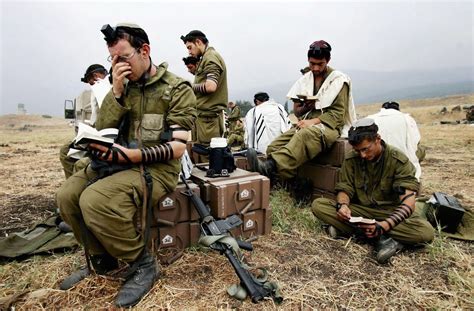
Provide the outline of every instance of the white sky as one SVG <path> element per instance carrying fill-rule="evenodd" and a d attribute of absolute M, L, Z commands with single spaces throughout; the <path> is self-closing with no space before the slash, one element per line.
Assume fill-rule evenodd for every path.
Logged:
<path fill-rule="evenodd" d="M 81 1 L 1 1 L 0 57 L 1 75 L 0 81 L 1 103 L 0 114 L 14 113 L 18 103 L 24 103 L 29 113 L 61 115 L 64 99 L 72 99 L 87 86 L 79 81 L 87 66 L 93 63 L 101 63 L 108 68 L 106 60 L 108 53 L 100 29 L 102 25 L 127 21 L 136 23 L 146 30 L 151 42 L 152 58 L 155 63 L 167 61 L 172 72 L 191 80 L 181 60 L 188 53 L 179 37 L 193 29 L 202 30 L 227 63 L 230 93 L 250 87 L 295 80 L 299 77 L 299 69 L 306 65 L 306 54 L 309 43 L 322 38 L 333 46 L 331 65 L 341 71 L 352 69 L 375 71 L 437 70 L 441 76 L 444 68 L 474 67 L 473 38 L 473 1 L 275 1 Z"/>

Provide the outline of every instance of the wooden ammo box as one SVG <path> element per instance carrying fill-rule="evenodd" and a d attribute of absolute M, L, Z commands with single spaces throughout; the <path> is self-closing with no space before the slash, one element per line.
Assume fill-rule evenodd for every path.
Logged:
<path fill-rule="evenodd" d="M 235 156 L 234 158 L 236 167 L 244 170 L 248 170 L 249 168 L 248 161 L 247 163 L 247 158 L 244 156 Z M 258 154 L 260 155 L 257 155 L 257 158 L 263 161 L 264 160 L 266 159 L 266 155 L 262 154 Z"/>
<path fill-rule="evenodd" d="M 178 251 L 182 250 L 187 247 L 198 244 L 198 241 L 201 235 L 199 222 L 184 222 L 175 224 L 174 226 L 155 226 L 150 228 L 150 243 L 154 250 L 158 252 L 162 249 L 173 249 Z"/>
<path fill-rule="evenodd" d="M 261 209 L 252 211 L 239 215 L 243 222 L 240 226 L 235 228 L 231 230 L 232 235 L 237 238 L 247 239 L 253 237 L 264 235 L 271 233 L 272 225 L 272 211 L 269 207 L 268 209 Z"/>
<path fill-rule="evenodd" d="M 172 193 L 168 193 L 160 199 L 158 205 L 154 207 L 154 218 L 151 225 L 172 225 L 180 222 L 193 221 L 199 220 L 199 215 L 196 210 L 189 197 L 181 193 L 186 190 L 186 186 L 182 183 L 177 185 L 176 189 Z M 190 182 L 188 184 L 195 194 L 200 195 L 200 189 L 198 185 Z"/>
<path fill-rule="evenodd" d="M 316 164 L 311 162 L 307 162 L 298 169 L 297 176 L 303 178 L 308 178 L 312 181 L 313 187 L 322 190 L 330 192 L 335 192 L 335 186 L 338 180 L 339 176 L 340 168 L 326 165 Z"/>
<path fill-rule="evenodd" d="M 321 153 L 310 161 L 313 163 L 329 165 L 341 167 L 344 160 L 345 155 L 348 151 L 352 150 L 352 146 L 349 143 L 347 139 L 339 138 L 331 147 L 330 149 L 326 151 Z"/>

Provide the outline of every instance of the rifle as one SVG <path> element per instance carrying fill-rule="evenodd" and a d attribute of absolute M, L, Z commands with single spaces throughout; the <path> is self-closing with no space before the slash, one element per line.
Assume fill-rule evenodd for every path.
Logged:
<path fill-rule="evenodd" d="M 230 216 L 224 220 L 215 220 L 211 214 L 208 208 L 204 203 L 191 189 L 187 183 L 183 173 L 181 174 L 181 178 L 187 189 L 182 193 L 190 198 L 200 217 L 201 223 L 201 231 L 204 236 L 223 236 L 230 237 L 229 230 L 242 224 L 242 220 L 236 215 Z M 257 282 L 247 269 L 244 268 L 235 253 L 233 247 L 226 243 L 221 242 L 217 240 L 210 245 L 209 247 L 225 255 L 230 262 L 240 280 L 241 285 L 245 288 L 247 292 L 250 296 L 253 303 L 256 303 L 265 298 L 274 296 L 273 290 L 265 287 L 261 283 Z M 234 239 L 237 241 L 238 247 L 252 252 L 253 247 L 250 243 L 240 240 Z"/>

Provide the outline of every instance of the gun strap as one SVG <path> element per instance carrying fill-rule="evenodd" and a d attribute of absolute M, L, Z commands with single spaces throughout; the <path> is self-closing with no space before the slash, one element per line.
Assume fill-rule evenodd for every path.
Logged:
<path fill-rule="evenodd" d="M 227 235 L 216 235 L 214 236 L 203 236 L 199 239 L 198 243 L 208 247 L 217 242 L 219 242 L 230 246 L 239 259 L 239 261 L 241 261 L 242 255 L 240 248 L 235 238 Z"/>

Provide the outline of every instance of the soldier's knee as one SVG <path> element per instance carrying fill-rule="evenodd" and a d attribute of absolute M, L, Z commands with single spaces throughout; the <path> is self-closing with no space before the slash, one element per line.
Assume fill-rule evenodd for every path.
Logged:
<path fill-rule="evenodd" d="M 429 224 L 427 224 L 420 228 L 419 239 L 421 240 L 417 242 L 420 243 L 427 243 L 431 242 L 434 238 L 434 232 L 435 234 L 434 228 Z"/>
<path fill-rule="evenodd" d="M 79 205 L 81 209 L 84 219 L 87 224 L 87 219 L 92 219 L 96 218 L 96 214 L 101 214 L 106 211 L 107 213 L 106 208 L 104 203 L 110 200 L 104 195 L 97 191 L 91 187 L 84 190 L 80 197 L 79 201 Z"/>
<path fill-rule="evenodd" d="M 334 205 L 334 201 L 330 199 L 326 198 L 318 198 L 314 200 L 312 204 L 311 209 L 314 215 L 318 218 L 324 218 L 327 213 L 328 215 L 328 211 L 332 210 L 332 206 Z"/>

